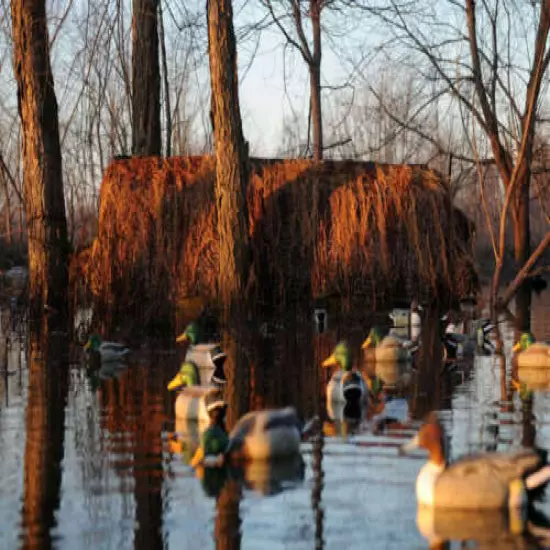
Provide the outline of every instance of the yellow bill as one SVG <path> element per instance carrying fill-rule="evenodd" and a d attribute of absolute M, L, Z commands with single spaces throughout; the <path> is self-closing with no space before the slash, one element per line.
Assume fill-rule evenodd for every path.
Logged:
<path fill-rule="evenodd" d="M 521 349 L 521 345 L 519 341 L 513 346 L 512 350 L 514 353 L 519 351 Z"/>
<path fill-rule="evenodd" d="M 179 440 L 171 439 L 169 441 L 169 447 L 171 452 L 175 454 L 182 454 L 183 446 L 183 442 Z"/>
<path fill-rule="evenodd" d="M 195 453 L 193 457 L 190 462 L 190 466 L 194 468 L 195 468 L 201 464 L 204 458 L 204 450 L 201 445 Z"/>
<path fill-rule="evenodd" d="M 361 347 L 363 349 L 371 347 L 372 343 L 372 339 L 371 336 L 368 336 L 363 343 Z"/>
<path fill-rule="evenodd" d="M 176 343 L 180 343 L 184 342 L 188 340 L 188 336 L 187 333 L 184 332 L 176 338 Z"/>
<path fill-rule="evenodd" d="M 183 375 L 179 372 L 170 382 L 167 387 L 168 390 L 174 390 L 179 388 L 183 385 L 184 385 Z"/>
<path fill-rule="evenodd" d="M 91 343 L 89 339 L 85 345 L 84 344 L 84 349 L 87 350 L 91 348 Z"/>
<path fill-rule="evenodd" d="M 328 358 L 323 361 L 322 366 L 324 367 L 328 367 L 337 365 L 337 361 L 334 353 L 328 357 Z"/>

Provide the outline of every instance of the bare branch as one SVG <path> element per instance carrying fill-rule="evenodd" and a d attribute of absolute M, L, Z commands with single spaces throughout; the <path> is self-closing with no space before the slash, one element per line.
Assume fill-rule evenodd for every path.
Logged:
<path fill-rule="evenodd" d="M 272 5 L 271 0 L 265 0 L 265 4 L 268 8 L 273 20 L 285 38 L 286 41 L 299 51 L 303 58 L 306 63 L 308 64 L 312 63 L 311 55 L 308 48 L 307 50 L 302 49 L 302 46 L 292 38 L 280 21 L 280 20 L 275 13 Z"/>
<path fill-rule="evenodd" d="M 533 252 L 528 260 L 507 288 L 506 291 L 498 303 L 498 307 L 501 308 L 506 307 L 524 281 L 530 274 L 531 269 L 535 264 L 549 245 L 550 245 L 550 231 L 549 231 Z"/>
<path fill-rule="evenodd" d="M 7 165 L 1 152 L 0 153 L 0 168 L 4 174 L 10 185 L 17 196 L 20 203 L 23 201 L 21 193 L 18 188 L 15 179 L 12 174 Z"/>

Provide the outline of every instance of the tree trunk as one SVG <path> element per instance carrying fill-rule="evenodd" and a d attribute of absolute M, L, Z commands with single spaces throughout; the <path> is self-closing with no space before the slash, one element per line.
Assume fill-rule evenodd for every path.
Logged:
<path fill-rule="evenodd" d="M 226 313 L 241 302 L 249 267 L 248 226 L 248 216 L 246 198 L 246 191 L 248 176 L 248 152 L 243 135 L 239 104 L 236 50 L 236 45 L 233 27 L 231 0 L 208 0 L 207 5 L 209 50 L 211 84 L 213 132 L 216 163 L 216 198 L 218 210 L 218 229 L 220 244 L 220 265 L 218 285 L 219 298 Z"/>
<path fill-rule="evenodd" d="M 165 148 L 166 152 L 166 157 L 171 157 L 172 133 L 172 116 L 170 100 L 170 91 L 168 73 L 166 47 L 166 43 L 164 30 L 162 6 L 161 2 L 159 2 L 158 20 L 159 22 L 160 40 L 162 64 L 163 68 L 164 100 L 165 104 L 165 111 L 166 127 L 165 131 L 166 137 L 166 144 Z"/>
<path fill-rule="evenodd" d="M 68 246 L 58 122 L 57 105 L 49 55 L 49 43 L 44 0 L 12 0 L 11 5 L 14 48 L 14 71 L 18 88 L 18 103 L 22 126 L 23 182 L 28 245 L 30 283 L 29 288 L 31 313 L 35 316 L 41 315 L 43 305 L 48 305 L 64 314 L 67 310 L 67 293 L 68 279 L 67 262 Z"/>
<path fill-rule="evenodd" d="M 521 184 L 517 190 L 517 200 L 515 206 L 515 216 L 513 216 L 514 228 L 514 249 L 516 268 L 517 272 L 526 264 L 530 256 L 530 223 L 529 184 L 530 174 L 527 167 L 523 180 L 517 182 Z M 531 306 L 531 289 L 528 281 L 524 281 L 518 288 L 515 301 L 516 305 L 515 311 L 516 317 L 516 329 L 522 332 L 530 330 Z"/>
<path fill-rule="evenodd" d="M 310 67 L 310 83 L 311 105 L 311 109 L 313 136 L 313 158 L 318 161 L 323 160 L 323 141 L 322 118 L 321 96 L 320 67 Z"/>
<path fill-rule="evenodd" d="M 159 44 L 157 26 L 158 0 L 133 0 L 132 42 L 132 118 L 133 122 L 132 143 L 132 154 L 137 155 L 161 155 L 160 91 Z"/>
<path fill-rule="evenodd" d="M 310 78 L 311 112 L 312 117 L 313 137 L 314 159 L 318 161 L 323 159 L 323 141 L 322 118 L 321 89 L 321 24 L 320 24 L 322 4 L 321 0 L 310 0 L 310 14 L 312 27 L 313 41 L 313 53 L 309 64 Z"/>

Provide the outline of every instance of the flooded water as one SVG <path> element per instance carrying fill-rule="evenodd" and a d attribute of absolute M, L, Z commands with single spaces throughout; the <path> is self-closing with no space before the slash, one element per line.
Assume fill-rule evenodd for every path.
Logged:
<path fill-rule="evenodd" d="M 55 343 L 41 347 L 3 326 L 0 360 L 0 548 L 123 549 L 131 548 L 246 549 L 392 549 L 465 548 L 456 541 L 445 547 L 440 539 L 425 537 L 433 529 L 452 540 L 477 539 L 467 548 L 543 548 L 544 544 L 529 536 L 511 536 L 506 519 L 494 514 L 458 519 L 418 515 L 414 488 L 423 455 L 400 457 L 396 449 L 414 429 L 407 428 L 383 435 L 372 434 L 372 418 L 355 428 L 325 419 L 324 385 L 326 374 L 318 367 L 339 337 L 347 337 L 357 351 L 369 325 L 332 327 L 329 321 L 329 331 L 316 335 L 314 325 L 273 327 L 269 324 L 241 329 L 237 337 L 224 333 L 223 346 L 227 353 L 229 424 L 249 409 L 294 404 L 304 420 L 318 414 L 324 419 L 324 434 L 301 444 L 301 459 L 271 467 L 253 465 L 216 477 L 205 473 L 201 478 L 187 464 L 190 450 L 173 438 L 174 433 L 189 433 L 194 427 L 174 422 L 174 397 L 165 389 L 182 359 L 175 350 L 159 352 L 135 348 L 128 368 L 87 369 L 81 347 Z M 424 352 L 416 372 L 398 372 L 396 397 L 391 407 L 408 410 L 414 427 L 425 413 L 434 407 L 442 412 L 452 458 L 480 450 L 502 450 L 535 444 L 550 451 L 550 391 L 538 389 L 528 407 L 510 387 L 510 361 L 503 362 L 498 356 L 479 356 L 447 372 Z M 532 330 L 539 340 L 550 339 L 550 293 L 545 293 L 534 301 Z M 501 332 L 508 358 L 515 335 L 510 325 L 502 321 Z M 536 508 L 550 519 L 550 492 Z M 426 347 L 437 346 L 435 335 L 425 334 Z M 247 365 L 237 377 L 233 375 L 236 364 Z M 380 373 L 388 381 L 396 373 Z"/>

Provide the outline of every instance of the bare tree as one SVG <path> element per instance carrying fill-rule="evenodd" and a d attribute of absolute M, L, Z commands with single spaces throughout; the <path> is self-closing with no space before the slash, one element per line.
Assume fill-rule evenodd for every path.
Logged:
<path fill-rule="evenodd" d="M 172 134 L 172 114 L 170 106 L 170 92 L 166 46 L 166 41 L 164 29 L 164 24 L 161 1 L 159 4 L 159 10 L 158 15 L 161 51 L 163 74 L 164 98 L 166 125 L 166 155 L 168 158 L 171 154 Z"/>
<path fill-rule="evenodd" d="M 133 123 L 132 146 L 132 152 L 136 155 L 161 155 L 160 92 L 159 41 L 157 26 L 158 18 L 158 0 L 133 0 L 132 45 L 132 119 Z"/>
<path fill-rule="evenodd" d="M 415 65 L 423 75 L 438 84 L 437 97 L 448 96 L 459 110 L 470 113 L 474 126 L 473 132 L 479 132 L 486 139 L 501 180 L 506 191 L 498 237 L 498 257 L 493 279 L 492 297 L 495 304 L 497 299 L 506 243 L 507 212 L 511 211 L 516 268 L 521 275 L 521 267 L 531 264 L 529 200 L 534 138 L 541 101 L 541 90 L 550 59 L 548 36 L 550 25 L 550 0 L 531 5 L 498 0 L 490 3 L 465 0 L 464 4 L 451 0 L 444 2 L 422 2 L 414 5 L 396 0 L 370 3 L 368 9 L 382 20 L 394 33 L 400 54 L 408 52 L 410 65 Z M 517 322 L 519 330 L 529 328 L 530 288 L 525 283 L 516 286 Z M 521 50 L 526 58 L 520 60 L 517 49 L 510 47 L 514 40 L 525 43 Z M 422 130 L 416 120 L 401 121 L 410 129 Z M 459 25 L 461 19 L 466 31 Z M 537 246 L 536 255 L 542 251 Z"/>
<path fill-rule="evenodd" d="M 275 23 L 284 36 L 286 41 L 299 52 L 308 67 L 310 84 L 310 113 L 313 138 L 313 158 L 320 161 L 323 157 L 323 127 L 321 93 L 321 64 L 322 52 L 321 29 L 321 13 L 327 2 L 326 0 L 309 0 L 303 3 L 298 0 L 279 0 L 275 6 L 273 0 L 262 0 L 265 4 Z M 312 38 L 311 45 L 306 36 L 304 21 L 307 17 L 310 21 Z M 284 21 L 290 17 L 292 23 L 292 30 L 285 26 Z"/>
<path fill-rule="evenodd" d="M 67 262 L 68 246 L 58 122 L 57 105 L 49 55 L 50 50 L 44 0 L 31 0 L 24 2 L 12 0 L 11 5 L 14 47 L 14 69 L 18 90 L 18 102 L 22 128 L 23 169 L 25 212 L 28 238 L 31 312 L 37 316 L 41 314 L 44 304 L 63 313 L 67 312 L 67 296 L 66 292 L 68 280 Z"/>
<path fill-rule="evenodd" d="M 220 267 L 218 288 L 222 304 L 226 313 L 241 301 L 249 266 L 248 225 L 248 216 L 246 198 L 246 189 L 248 181 L 248 148 L 243 135 L 239 103 L 236 48 L 231 0 L 207 0 L 207 10 L 212 109 L 211 107 L 216 163 L 216 197 L 218 208 L 218 230 L 220 242 Z"/>

